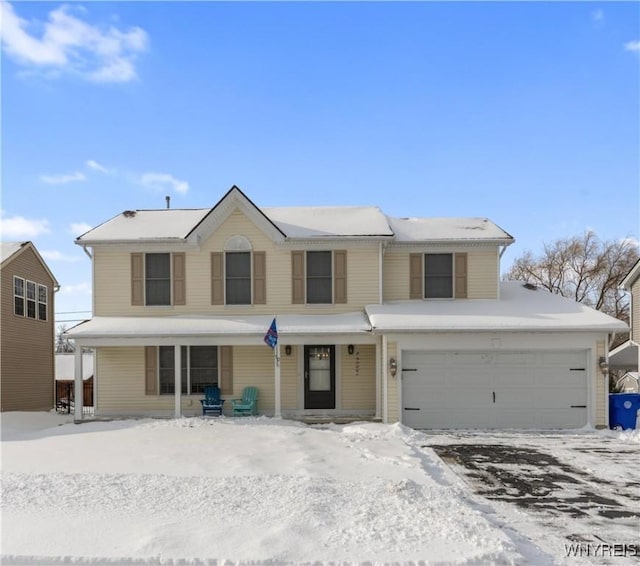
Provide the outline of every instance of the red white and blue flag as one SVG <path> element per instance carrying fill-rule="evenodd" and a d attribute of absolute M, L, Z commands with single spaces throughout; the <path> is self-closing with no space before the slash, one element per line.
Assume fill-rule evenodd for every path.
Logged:
<path fill-rule="evenodd" d="M 267 332 L 264 337 L 264 341 L 269 347 L 273 349 L 277 345 L 278 339 L 278 335 L 276 323 L 276 319 L 274 318 Z"/>

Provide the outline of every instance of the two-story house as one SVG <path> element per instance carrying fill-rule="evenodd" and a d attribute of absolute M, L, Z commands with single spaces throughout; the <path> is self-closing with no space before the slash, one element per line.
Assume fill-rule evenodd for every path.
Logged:
<path fill-rule="evenodd" d="M 629 340 L 619 346 L 614 350 L 611 351 L 610 360 L 610 365 L 612 369 L 619 369 L 637 373 L 640 366 L 640 259 L 634 265 L 630 271 L 625 277 L 621 283 L 620 287 L 630 293 L 630 324 L 631 328 Z"/>
<path fill-rule="evenodd" d="M 59 288 L 59 284 L 32 242 L 2 242 L 0 246 L 1 257 L 0 272 L 0 403 L 2 411 L 35 411 L 50 410 L 54 404 L 54 294 Z"/>
<path fill-rule="evenodd" d="M 196 415 L 205 385 L 219 384 L 224 398 L 238 397 L 246 385 L 258 386 L 260 413 L 293 418 L 312 415 L 368 417 L 425 428 L 498 427 L 574 427 L 606 424 L 605 381 L 598 365 L 606 353 L 607 333 L 626 328 L 623 323 L 572 301 L 515 283 L 500 284 L 500 257 L 514 238 L 487 219 L 389 218 L 378 207 L 305 207 L 259 208 L 235 185 L 213 208 L 193 210 L 170 209 L 126 211 L 76 239 L 93 258 L 93 318 L 67 332 L 78 345 L 95 348 L 95 415 Z M 277 360 L 262 339 L 275 317 L 279 336 Z"/>

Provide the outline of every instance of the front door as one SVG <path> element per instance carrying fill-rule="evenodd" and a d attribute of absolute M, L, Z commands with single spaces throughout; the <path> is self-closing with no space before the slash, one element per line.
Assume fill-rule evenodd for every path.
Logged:
<path fill-rule="evenodd" d="M 304 381 L 305 409 L 335 409 L 335 346 L 304 346 Z"/>

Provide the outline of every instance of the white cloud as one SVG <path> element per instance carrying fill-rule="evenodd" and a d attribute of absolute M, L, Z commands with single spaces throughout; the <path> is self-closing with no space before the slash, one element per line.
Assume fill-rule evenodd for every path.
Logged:
<path fill-rule="evenodd" d="M 69 232 L 75 236 L 79 236 L 89 231 L 89 230 L 93 228 L 90 224 L 79 222 L 81 223 L 72 223 L 69 228 Z"/>
<path fill-rule="evenodd" d="M 78 261 L 80 258 L 76 256 L 65 255 L 59 251 L 55 250 L 43 250 L 40 252 L 44 259 L 48 261 L 53 261 L 74 262 Z"/>
<path fill-rule="evenodd" d="M 91 284 L 87 282 L 83 282 L 75 285 L 62 285 L 59 293 L 68 294 L 78 294 L 91 295 L 92 291 Z"/>
<path fill-rule="evenodd" d="M 175 192 L 183 194 L 189 190 L 189 186 L 188 182 L 177 179 L 170 174 L 149 172 L 142 175 L 139 180 L 139 183 L 144 186 L 160 191 L 169 189 L 173 189 Z"/>
<path fill-rule="evenodd" d="M 640 40 L 633 40 L 635 41 L 630 41 L 625 44 L 625 50 L 629 51 L 638 52 L 640 53 Z"/>
<path fill-rule="evenodd" d="M 73 182 L 84 181 L 86 180 L 86 176 L 80 172 L 76 172 L 69 174 L 47 175 L 41 175 L 40 178 L 41 181 L 48 184 L 65 184 Z"/>
<path fill-rule="evenodd" d="M 600 22 L 604 20 L 604 14 L 603 10 L 599 9 L 591 12 L 591 15 L 592 21 L 596 22 Z"/>
<path fill-rule="evenodd" d="M 102 28 L 90 24 L 77 17 L 72 12 L 77 14 L 87 12 L 80 7 L 64 5 L 50 12 L 48 21 L 43 26 L 23 19 L 18 16 L 9 2 L 1 0 L 0 5 L 2 24 L 1 35 L 3 50 L 18 63 L 28 67 L 73 72 L 92 82 L 127 82 L 136 78 L 135 61 L 138 54 L 146 50 L 148 42 L 148 37 L 145 31 L 137 26 L 124 31 L 112 27 Z M 43 29 L 39 37 L 31 30 L 38 27 Z"/>
<path fill-rule="evenodd" d="M 97 171 L 105 174 L 109 174 L 111 172 L 110 171 L 99 163 L 94 160 L 87 160 L 85 163 L 86 167 L 95 171 Z"/>
<path fill-rule="evenodd" d="M 25 238 L 34 238 L 42 234 L 50 233 L 49 222 L 45 219 L 27 219 L 21 216 L 5 217 L 0 218 L 0 232 L 3 238 L 16 238 L 20 239 Z"/>

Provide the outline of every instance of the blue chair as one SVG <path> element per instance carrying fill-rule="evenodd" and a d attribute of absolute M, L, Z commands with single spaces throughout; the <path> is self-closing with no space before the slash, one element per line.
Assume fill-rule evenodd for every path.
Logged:
<path fill-rule="evenodd" d="M 224 400 L 220 399 L 220 390 L 218 386 L 205 386 L 204 391 L 205 398 L 200 400 L 202 406 L 203 416 L 207 415 L 208 412 L 215 416 L 222 416 Z"/>
<path fill-rule="evenodd" d="M 257 413 L 258 390 L 255 386 L 244 387 L 242 399 L 232 399 L 233 409 L 233 416 L 247 416 L 256 415 Z"/>

